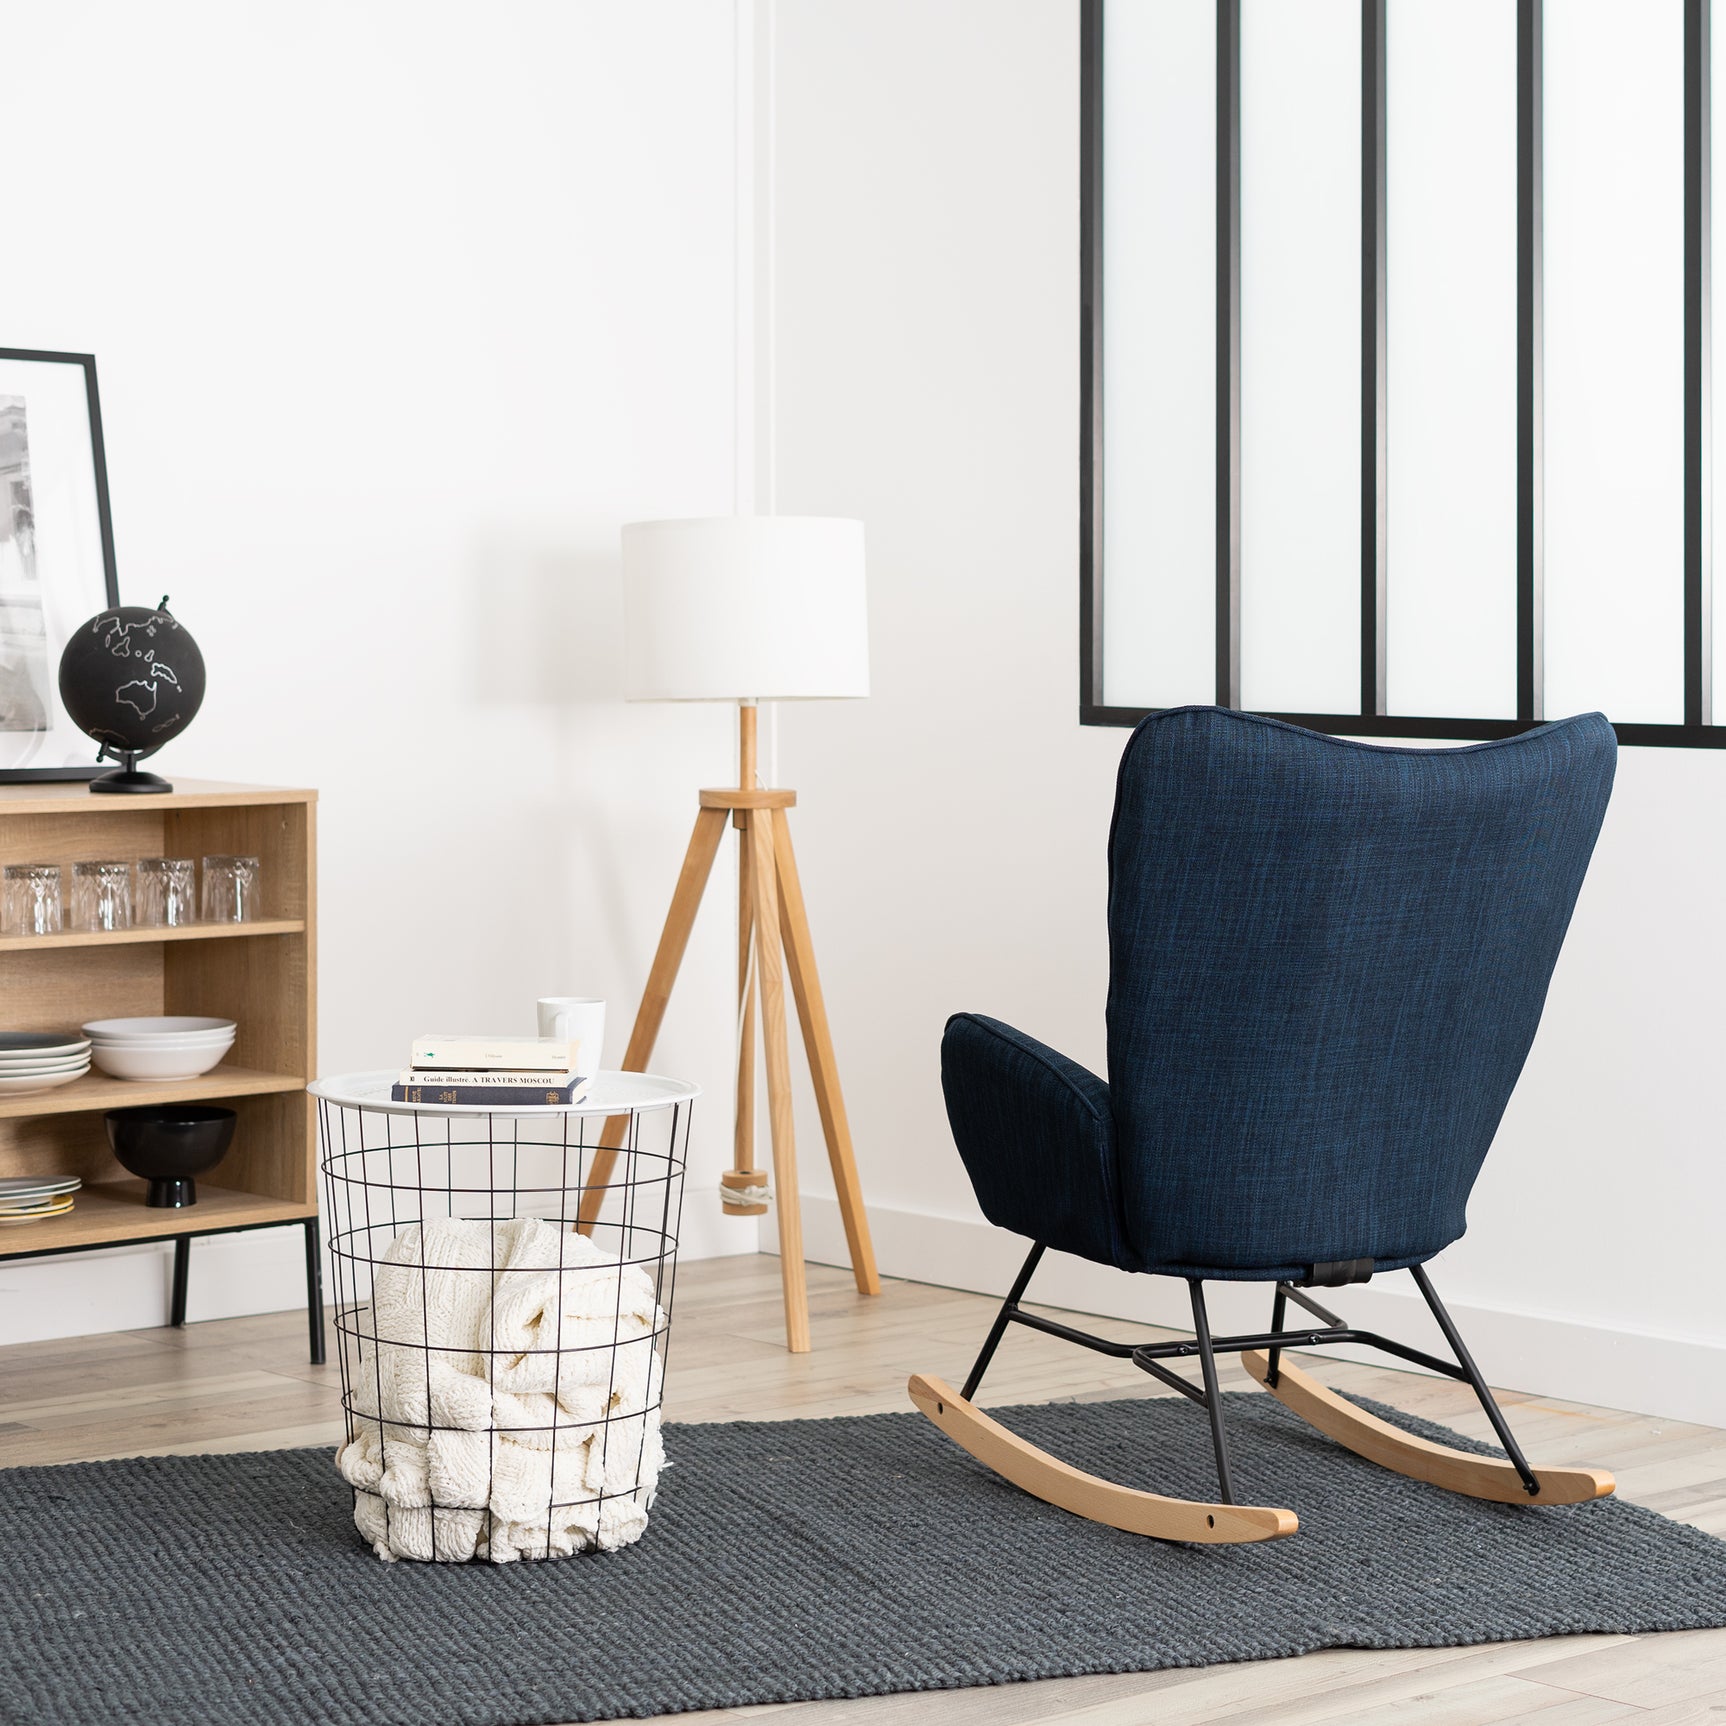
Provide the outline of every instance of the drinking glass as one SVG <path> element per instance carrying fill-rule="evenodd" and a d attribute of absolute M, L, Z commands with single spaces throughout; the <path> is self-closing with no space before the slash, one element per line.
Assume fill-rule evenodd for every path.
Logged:
<path fill-rule="evenodd" d="M 60 932 L 63 923 L 61 867 L 57 864 L 20 863 L 5 866 L 3 873 L 3 905 L 0 909 L 0 923 L 6 934 L 37 935 Z"/>
<path fill-rule="evenodd" d="M 137 866 L 137 922 L 143 926 L 177 926 L 192 922 L 197 914 L 194 860 L 155 857 L 141 859 Z"/>
<path fill-rule="evenodd" d="M 210 855 L 203 858 L 202 908 L 201 914 L 204 921 L 231 922 L 254 920 L 258 917 L 259 859 L 253 856 Z"/>
<path fill-rule="evenodd" d="M 94 931 L 114 931 L 130 928 L 132 923 L 132 867 L 129 861 L 94 860 L 73 863 L 73 922 L 76 929 Z"/>

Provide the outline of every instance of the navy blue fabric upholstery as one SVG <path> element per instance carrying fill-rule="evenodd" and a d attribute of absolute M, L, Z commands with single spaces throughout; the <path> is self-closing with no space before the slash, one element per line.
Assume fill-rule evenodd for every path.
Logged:
<path fill-rule="evenodd" d="M 1222 708 L 1179 708 L 1138 726 L 1122 755 L 1110 847 L 1108 1084 L 1009 1028 L 965 1014 L 948 1023 L 942 1075 L 955 1139 L 987 1215 L 1004 1227 L 1121 1268 L 1225 1279 L 1302 1278 L 1313 1264 L 1369 1257 L 1383 1270 L 1423 1261 L 1464 1233 L 1466 1200 L 1521 1071 L 1611 791 L 1616 741 L 1605 718 L 1591 713 L 1471 749 L 1431 750 L 1366 746 Z"/>
<path fill-rule="evenodd" d="M 1107 1263 L 1126 1264 L 1133 1256 L 1122 1227 L 1109 1085 L 1083 1067 L 1012 1027 L 981 1015 L 960 1014 L 949 1021 L 942 1043 L 942 1077 L 955 1139 L 984 1212 L 991 1222 L 1059 1249 Z"/>

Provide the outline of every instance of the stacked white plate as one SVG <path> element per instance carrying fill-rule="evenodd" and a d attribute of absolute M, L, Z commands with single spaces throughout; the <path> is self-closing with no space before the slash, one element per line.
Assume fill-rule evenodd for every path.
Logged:
<path fill-rule="evenodd" d="M 88 1073 L 91 1062 L 91 1043 L 88 1037 L 61 1032 L 17 1032 L 0 1032 L 0 1093 L 42 1090 L 68 1083 Z"/>
<path fill-rule="evenodd" d="M 59 1177 L 17 1177 L 0 1179 L 0 1227 L 42 1220 L 73 1209 L 73 1195 L 81 1184 L 79 1176 Z"/>
<path fill-rule="evenodd" d="M 82 1029 L 92 1042 L 95 1065 L 113 1077 L 150 1083 L 197 1077 L 215 1067 L 233 1045 L 237 1024 L 229 1019 L 185 1016 L 112 1019 L 88 1022 Z"/>

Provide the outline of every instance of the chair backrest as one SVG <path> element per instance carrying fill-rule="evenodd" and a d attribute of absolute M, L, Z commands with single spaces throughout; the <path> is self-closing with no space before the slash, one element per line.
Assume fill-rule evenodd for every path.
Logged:
<path fill-rule="evenodd" d="M 1428 1257 L 1464 1232 L 1466 1200 L 1526 1058 L 1612 787 L 1616 744 L 1608 721 L 1591 713 L 1478 747 L 1433 750 L 1366 746 L 1221 708 L 1178 708 L 1150 717 L 1135 730 L 1121 761 L 1110 846 L 1108 1054 L 1125 1231 L 1151 1268 L 1251 1278 L 1359 1258 L 1389 1269 Z"/>

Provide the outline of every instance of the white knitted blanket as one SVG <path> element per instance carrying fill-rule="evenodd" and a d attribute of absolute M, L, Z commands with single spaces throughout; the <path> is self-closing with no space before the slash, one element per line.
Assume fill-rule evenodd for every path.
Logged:
<path fill-rule="evenodd" d="M 375 1271 L 372 1303 L 355 1314 L 360 1340 L 352 1387 L 354 1436 L 336 1453 L 339 1472 L 357 1489 L 354 1521 L 382 1559 L 514 1561 L 626 1546 L 643 1533 L 664 1460 L 659 1413 L 661 1366 L 652 1338 L 664 1323 L 651 1280 L 639 1266 L 621 1267 L 581 1234 L 538 1218 L 492 1222 L 442 1218 L 398 1232 Z"/>

